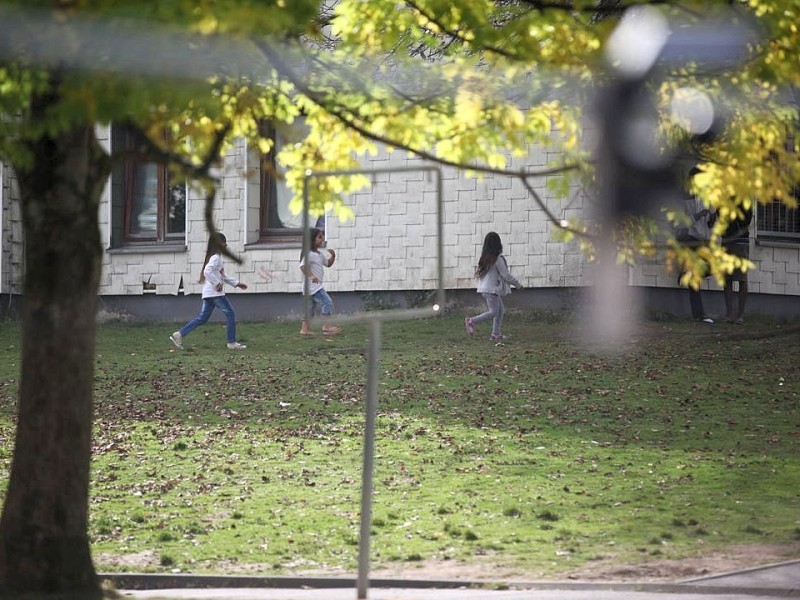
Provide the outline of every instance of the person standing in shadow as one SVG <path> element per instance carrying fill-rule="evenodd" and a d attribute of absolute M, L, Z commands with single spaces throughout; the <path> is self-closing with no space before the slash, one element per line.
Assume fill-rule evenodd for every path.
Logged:
<path fill-rule="evenodd" d="M 676 240 L 683 245 L 694 249 L 707 243 L 709 239 L 711 220 L 711 210 L 699 207 L 696 197 L 687 194 L 683 200 L 682 209 L 689 221 L 689 225 L 679 229 L 676 233 Z M 692 318 L 697 321 L 708 324 L 713 324 L 714 320 L 705 313 L 702 295 L 699 289 L 694 289 L 691 285 L 688 289 Z M 689 174 L 689 178 L 700 172 L 695 166 Z M 702 274 L 704 278 L 708 276 L 707 264 L 703 263 L 704 273 Z M 685 271 L 679 273 L 678 280 L 679 286 Z"/>
<path fill-rule="evenodd" d="M 748 295 L 748 275 L 746 271 L 738 269 L 725 276 L 724 293 L 726 309 L 726 321 L 733 324 L 744 325 L 743 319 Z M 749 226 L 752 220 L 752 207 L 742 209 L 742 215 L 730 221 L 722 237 L 722 245 L 726 252 L 742 259 L 749 260 L 750 238 Z M 738 303 L 734 309 L 734 282 L 738 282 Z"/>

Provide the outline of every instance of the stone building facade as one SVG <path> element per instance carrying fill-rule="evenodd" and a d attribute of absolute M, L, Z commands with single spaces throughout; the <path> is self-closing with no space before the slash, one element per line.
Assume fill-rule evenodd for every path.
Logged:
<path fill-rule="evenodd" d="M 573 293 L 591 282 L 591 268 L 577 244 L 554 240 L 554 226 L 517 180 L 494 177 L 473 178 L 451 168 L 443 168 L 443 213 L 444 285 L 450 299 L 477 302 L 473 273 L 484 235 L 491 230 L 500 234 L 511 271 L 527 286 L 517 303 L 561 309 L 572 302 Z M 346 221 L 327 214 L 326 233 L 328 246 L 337 250 L 336 265 L 326 272 L 326 288 L 335 298 L 339 312 L 361 311 L 368 299 L 384 295 L 400 305 L 436 287 L 437 214 L 436 187 L 429 173 L 413 171 L 372 175 L 372 186 L 345 199 L 355 217 Z M 120 233 L 126 208 L 115 195 L 121 176 L 116 171 L 107 187 L 100 208 L 101 237 L 105 247 L 99 293 L 102 309 L 144 320 L 180 321 L 196 313 L 201 286 L 197 282 L 207 243 L 203 197 L 188 186 L 178 231 L 168 243 L 127 242 Z M 218 229 L 226 234 L 230 249 L 242 258 L 241 264 L 229 263 L 228 271 L 249 284 L 248 291 L 233 291 L 239 319 L 256 320 L 298 316 L 300 311 L 299 239 L 264 236 L 263 158 L 241 140 L 230 150 L 221 165 L 214 218 Z M 751 257 L 757 268 L 750 274 L 751 310 L 781 316 L 800 317 L 800 231 L 766 232 L 758 221 L 765 213 L 759 209 L 751 234 Z M 13 171 L 2 167 L 0 293 L 8 297 L 8 305 L 21 300 L 24 260 L 19 202 Z M 679 315 L 689 314 L 685 291 L 677 288 L 676 278 L 656 259 L 630 269 L 629 284 L 646 288 L 650 308 Z M 546 180 L 535 185 L 550 209 L 560 219 L 582 218 L 586 199 L 583 189 L 575 188 L 566 200 L 557 200 L 547 191 Z M 374 157 L 364 168 L 385 169 L 414 167 L 425 163 L 397 152 Z M 707 280 L 709 312 L 721 313 L 718 285 Z M 545 166 L 548 156 L 534 148 L 525 159 L 525 167 Z M 109 128 L 100 129 L 101 141 L 109 147 L 113 139 Z M 799 217 L 783 207 L 793 223 Z"/>

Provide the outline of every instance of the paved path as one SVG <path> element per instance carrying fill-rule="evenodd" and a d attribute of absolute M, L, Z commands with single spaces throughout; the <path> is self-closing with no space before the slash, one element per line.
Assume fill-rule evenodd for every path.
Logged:
<path fill-rule="evenodd" d="M 800 598 L 800 560 L 692 580 L 669 583 L 535 582 L 514 585 L 514 589 L 505 590 L 456 587 L 464 582 L 445 581 L 377 580 L 372 583 L 367 595 L 368 600 L 751 600 L 758 598 Z M 174 599 L 189 600 L 356 600 L 355 580 L 315 578 L 304 579 L 282 578 L 256 578 L 131 575 L 117 580 L 117 586 L 126 598 L 138 600 Z M 125 590 L 126 586 L 133 587 L 168 588 L 164 589 Z"/>

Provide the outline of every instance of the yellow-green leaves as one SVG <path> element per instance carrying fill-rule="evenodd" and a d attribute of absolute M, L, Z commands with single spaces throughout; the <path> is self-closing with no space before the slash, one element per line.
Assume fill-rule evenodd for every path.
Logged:
<path fill-rule="evenodd" d="M 483 120 L 483 102 L 480 94 L 475 91 L 463 87 L 456 93 L 454 119 L 467 129 L 477 126 Z"/>
<path fill-rule="evenodd" d="M 751 68 L 763 79 L 785 85 L 798 85 L 800 81 L 800 36 L 798 36 L 798 22 L 800 22 L 800 7 L 794 0 L 751 0 L 749 4 L 762 27 L 768 32 L 767 38 L 761 43 Z"/>
<path fill-rule="evenodd" d="M 131 74 L 68 74 L 62 88 L 64 103 L 43 123 L 26 123 L 27 134 L 35 135 L 73 119 L 105 122 L 127 118 L 145 129 L 164 148 L 196 164 L 214 151 L 221 153 L 239 136 L 264 153 L 274 149 L 263 123 L 282 124 L 304 117 L 309 134 L 279 154 L 297 207 L 307 172 L 359 168 L 380 148 L 396 149 L 474 173 L 485 172 L 535 180 L 535 187 L 564 198 L 575 192 L 575 176 L 580 175 L 590 196 L 596 192 L 592 164 L 583 140 L 587 121 L 582 99 L 587 87 L 608 77 L 601 60 L 603 47 L 619 16 L 591 0 L 576 0 L 566 5 L 486 0 L 340 0 L 319 18 L 320 3 L 312 0 L 218 0 L 212 2 L 102 0 L 74 5 L 70 13 L 132 18 L 173 26 L 180 32 L 241 42 L 254 66 L 246 77 L 209 73 L 209 79 L 195 82 L 155 81 Z M 759 21 L 765 36 L 746 62 L 710 77 L 691 63 L 664 73 L 664 84 L 654 84 L 665 138 L 691 147 L 703 169 L 691 187 L 720 216 L 715 235 L 749 203 L 779 200 L 794 205 L 791 189 L 800 182 L 800 162 L 790 134 L 797 125 L 797 110 L 788 108 L 781 94 L 800 81 L 800 42 L 797 0 L 750 0 L 738 6 Z M 721 107 L 725 126 L 717 139 L 692 142 L 668 114 L 671 97 L 683 86 L 700 86 Z M 0 109 L 5 114 L 24 114 L 26 101 L 43 79 L 33 71 L 0 65 Z M 341 197 L 367 183 L 361 177 L 322 179 L 309 190 L 312 209 L 346 212 Z M 618 233 L 624 261 L 652 255 L 654 229 L 631 221 Z M 704 2 L 691 0 L 679 10 L 669 2 L 661 7 L 685 19 L 702 18 L 709 10 L 729 4 L 723 0 Z M 304 31 L 314 43 L 296 52 L 286 45 L 261 44 L 275 34 L 296 39 Z M 21 132 L 13 121 L 0 122 L 0 151 L 7 155 L 9 141 Z M 676 250 L 671 259 L 691 268 L 695 259 Z M 242 74 L 241 65 L 223 65 L 217 71 Z M 525 163 L 536 152 L 547 156 L 535 166 Z M 735 263 L 725 260 L 715 272 L 722 272 Z M 575 222 L 570 235 L 584 230 Z M 716 248 L 703 258 L 716 259 Z"/>
<path fill-rule="evenodd" d="M 363 155 L 375 152 L 374 144 L 360 136 L 354 130 L 309 104 L 305 121 L 309 133 L 306 138 L 296 143 L 285 146 L 278 156 L 279 163 L 289 168 L 286 174 L 286 183 L 296 193 L 289 208 L 298 213 L 302 210 L 304 184 L 308 175 L 313 173 L 360 169 L 360 164 L 351 152 Z M 343 202 L 342 196 L 368 186 L 370 181 L 364 176 L 351 175 L 338 177 L 322 177 L 309 180 L 308 192 L 310 212 L 315 215 L 330 211 L 340 219 L 345 220 L 352 216 L 352 209 Z"/>

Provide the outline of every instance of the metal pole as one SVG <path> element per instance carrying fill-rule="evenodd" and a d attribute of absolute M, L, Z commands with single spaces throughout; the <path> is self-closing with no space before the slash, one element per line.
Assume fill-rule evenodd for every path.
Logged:
<path fill-rule="evenodd" d="M 309 222 L 309 181 L 315 175 L 307 171 L 303 181 L 303 203 L 302 226 L 303 231 L 302 240 L 302 252 L 303 260 L 307 259 L 311 246 Z M 307 277 L 303 276 L 304 318 L 308 324 L 311 318 L 311 300 L 309 291 L 309 281 Z"/>
<path fill-rule="evenodd" d="M 423 165 L 406 167 L 307 172 L 304 179 L 303 198 L 303 250 L 306 254 L 310 246 L 308 217 L 309 203 L 309 183 L 311 179 L 360 174 L 396 173 L 422 171 L 433 175 L 436 179 L 437 239 L 437 300 L 432 309 L 400 309 L 376 312 L 353 318 L 335 317 L 335 322 L 367 322 L 370 330 L 365 417 L 364 446 L 362 469 L 361 515 L 357 586 L 357 599 L 362 600 L 367 599 L 370 556 L 370 541 L 375 439 L 381 334 L 381 323 L 388 320 L 437 316 L 442 314 L 445 303 L 443 241 L 443 183 L 440 167 Z M 304 294 L 306 298 L 306 318 L 310 318 L 309 312 L 310 302 L 306 287 Z"/>
<path fill-rule="evenodd" d="M 443 184 L 441 170 L 437 169 L 428 172 L 433 174 L 436 178 L 437 227 L 437 304 L 438 308 L 437 312 L 441 315 L 445 307 L 444 272 L 444 218 L 443 195 Z"/>
<path fill-rule="evenodd" d="M 359 550 L 359 566 L 357 584 L 357 600 L 367 599 L 370 552 L 370 539 L 372 504 L 372 497 L 376 428 L 376 420 L 379 371 L 379 356 L 381 340 L 381 321 L 376 319 L 369 322 L 370 339 L 368 363 L 367 386 L 367 394 L 365 412 L 365 426 L 362 474 L 361 514 Z"/>

